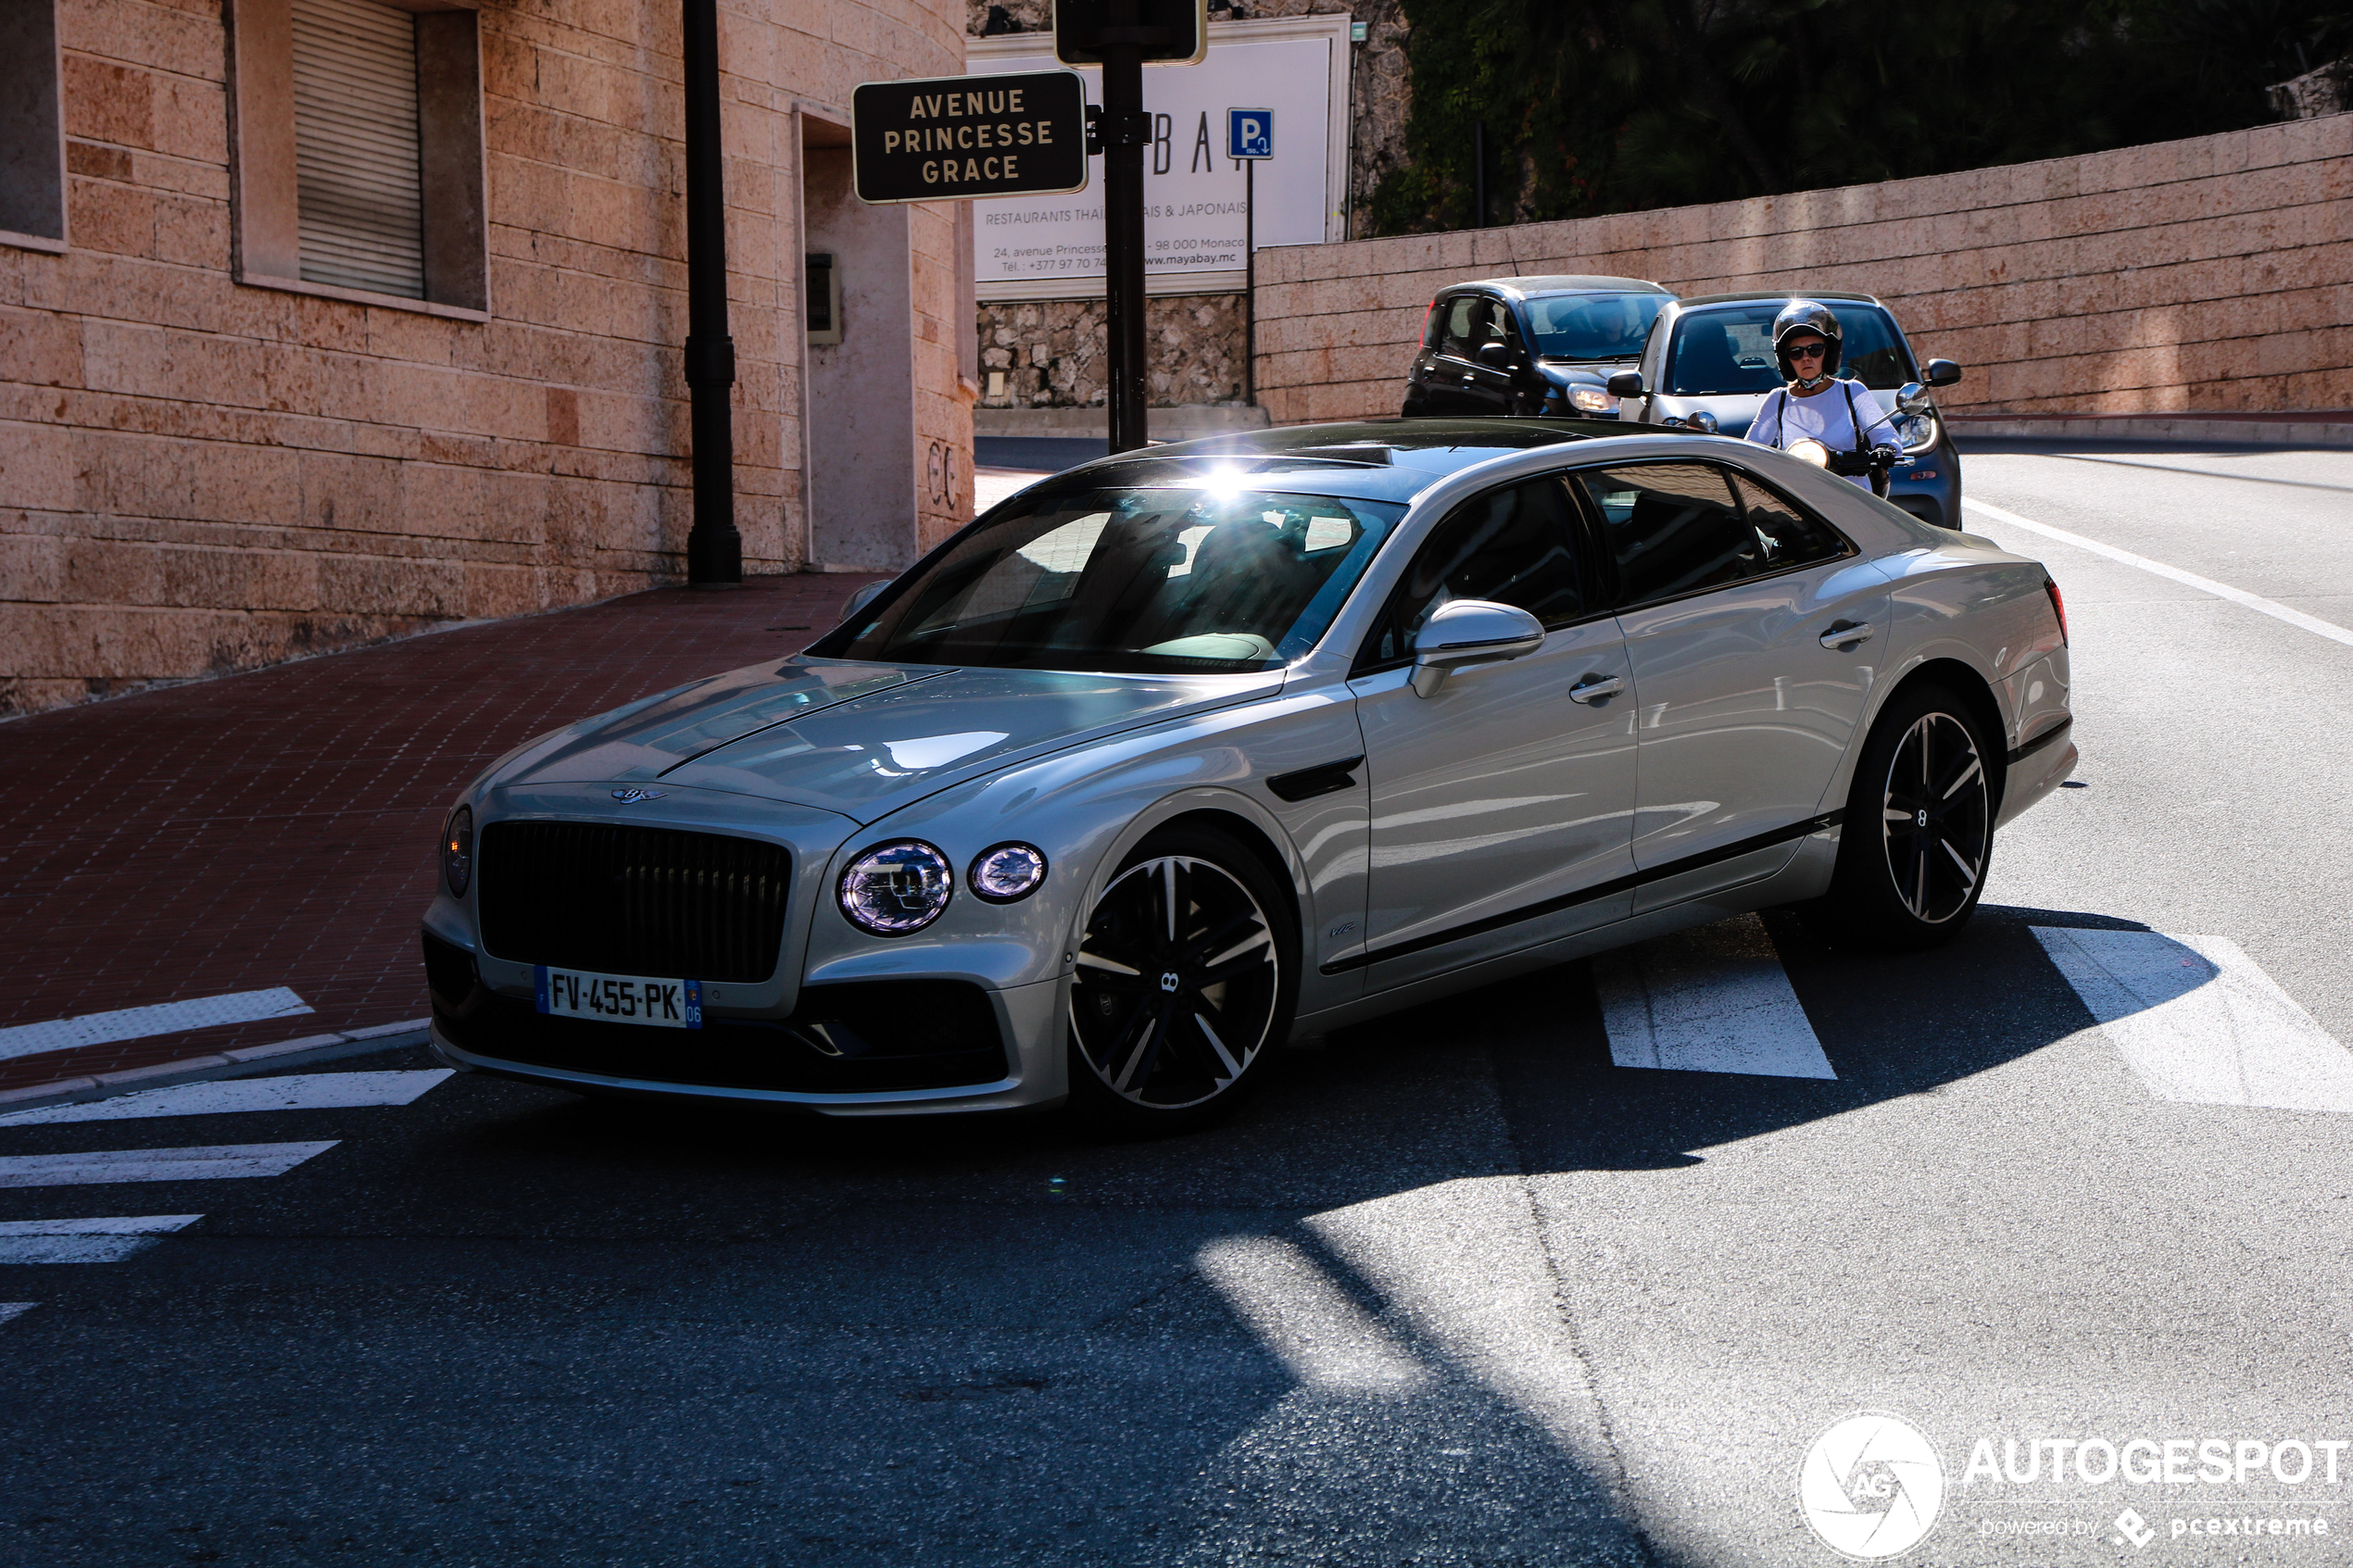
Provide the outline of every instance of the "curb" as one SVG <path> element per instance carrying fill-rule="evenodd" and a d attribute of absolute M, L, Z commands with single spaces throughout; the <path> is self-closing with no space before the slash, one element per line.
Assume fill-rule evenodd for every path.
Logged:
<path fill-rule="evenodd" d="M 1944 417 L 1955 436 L 2048 441 L 2130 441 L 2330 448 L 2353 447 L 2353 422 L 2341 419 L 2234 419 L 2219 417 L 2085 416 L 2007 416 L 1952 414 Z"/>
<path fill-rule="evenodd" d="M 318 1035 L 96 1075 L 70 1078 L 0 1091 L 0 1113 L 100 1099 L 129 1092 L 211 1079 L 236 1077 L 280 1068 L 427 1044 L 429 1021 L 421 1019 L 346 1032 Z"/>

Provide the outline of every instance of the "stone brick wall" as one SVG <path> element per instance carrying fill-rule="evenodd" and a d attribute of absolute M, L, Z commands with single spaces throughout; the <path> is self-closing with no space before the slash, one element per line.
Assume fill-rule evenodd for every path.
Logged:
<path fill-rule="evenodd" d="M 442 623 L 568 605 L 677 579 L 689 520 L 679 9 L 591 0 L 488 0 L 480 15 L 488 188 L 489 320 L 396 301 L 362 302 L 243 284 L 232 276 L 232 149 L 224 0 L 60 0 L 70 244 L 61 255 L 0 244 L 0 713 L 31 710 L 151 682 L 225 671 Z M 846 123 L 851 88 L 864 79 L 962 70 L 963 0 L 722 0 L 739 528 L 749 571 L 793 571 L 805 557 L 798 156 L 803 109 Z M 910 255 L 916 305 L 917 450 L 908 455 L 912 526 L 934 540 L 970 511 L 970 389 L 959 389 L 956 209 L 912 208 Z M 919 504 L 927 446 L 960 451 L 961 489 Z"/>
<path fill-rule="evenodd" d="M 1920 352 L 1962 362 L 1968 378 L 1940 401 L 1978 411 L 2105 413 L 2344 408 L 2353 402 L 2353 115 L 2339 116 L 2018 166 L 1685 208 L 1262 253 L 1258 299 L 1260 397 L 1278 422 L 1394 413 L 1430 295 L 1446 282 L 1493 275 L 1583 272 L 1651 278 L 1682 294 L 1807 287 L 1872 292 L 1891 305 Z"/>
<path fill-rule="evenodd" d="M 1101 300 L 982 303 L 977 316 L 985 403 L 1017 408 L 1102 407 L 1107 405 L 1104 306 Z M 1148 396 L 1155 408 L 1236 401 L 1241 398 L 1244 332 L 1240 294 L 1152 297 L 1147 302 Z M 1001 391 L 990 371 L 1003 372 Z"/>

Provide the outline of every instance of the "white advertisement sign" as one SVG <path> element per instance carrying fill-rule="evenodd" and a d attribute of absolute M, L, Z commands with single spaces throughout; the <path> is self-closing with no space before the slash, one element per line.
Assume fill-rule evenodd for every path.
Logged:
<path fill-rule="evenodd" d="M 1207 58 L 1197 66 L 1148 67 L 1143 73 L 1144 106 L 1152 118 L 1153 141 L 1145 148 L 1147 286 L 1153 295 L 1230 291 L 1242 286 L 1245 225 L 1243 164 L 1227 157 L 1227 110 L 1242 106 L 1272 111 L 1273 156 L 1260 162 L 1255 175 L 1256 245 L 1315 244 L 1344 237 L 1346 215 L 1349 49 L 1347 15 L 1234 22 L 1211 25 Z M 977 295 L 983 300 L 1100 297 L 1105 293 L 1101 162 L 1096 158 L 1088 190 L 1069 195 L 987 199 L 975 202 Z M 1028 33 L 970 40 L 967 69 L 976 75 L 1055 69 L 1051 34 Z M 1088 102 L 1101 103 L 1101 72 L 1082 70 Z"/>

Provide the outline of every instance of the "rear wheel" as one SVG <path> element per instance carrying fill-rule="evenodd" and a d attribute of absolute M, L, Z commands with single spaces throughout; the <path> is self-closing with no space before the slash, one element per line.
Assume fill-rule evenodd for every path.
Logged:
<path fill-rule="evenodd" d="M 1124 1131 L 1178 1132 L 1207 1124 L 1225 1114 L 1261 1080 L 1290 1028 L 1297 989 L 1298 935 L 1284 891 L 1258 859 L 1222 833 L 1180 827 L 1150 836 L 1114 876 L 1090 910 L 1071 989 L 1070 1073 L 1074 1106 L 1092 1119 Z"/>
<path fill-rule="evenodd" d="M 1967 705 L 1942 687 L 1921 687 L 1900 696 L 1874 727 L 1862 754 L 1843 821 L 1839 858 L 1831 892 L 1806 912 L 1825 935 L 1845 945 L 1889 950 L 1918 950 L 1947 941 L 1969 922 L 1979 902 L 1992 851 L 1995 798 L 1990 749 Z"/>

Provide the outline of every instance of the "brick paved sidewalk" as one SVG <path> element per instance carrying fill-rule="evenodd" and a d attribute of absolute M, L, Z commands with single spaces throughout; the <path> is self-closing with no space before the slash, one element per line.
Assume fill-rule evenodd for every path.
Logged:
<path fill-rule="evenodd" d="M 0 1027 L 279 986 L 295 989 L 316 1013 L 0 1060 L 0 1089 L 424 1016 L 428 1009 L 414 931 L 431 896 L 436 836 L 450 797 L 487 762 L 535 734 L 687 681 L 798 650 L 833 623 L 855 579 L 806 575 L 755 578 L 738 591 L 658 590 L 547 615 L 472 627 L 0 723 L 0 951 L 8 955 Z"/>

